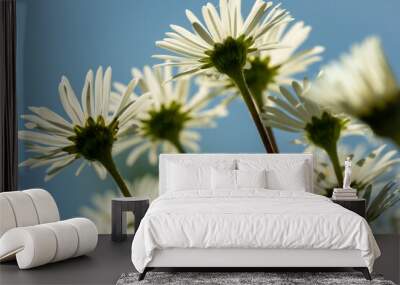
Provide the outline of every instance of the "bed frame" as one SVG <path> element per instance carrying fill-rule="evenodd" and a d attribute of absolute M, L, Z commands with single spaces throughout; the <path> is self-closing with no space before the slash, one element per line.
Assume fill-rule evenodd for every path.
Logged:
<path fill-rule="evenodd" d="M 157 268 L 169 269 L 174 268 L 194 269 L 199 270 L 213 271 L 213 268 L 231 271 L 253 271 L 258 268 L 261 272 L 266 269 L 270 270 L 273 268 L 280 269 L 284 268 L 285 272 L 297 268 L 314 270 L 316 268 L 320 269 L 351 268 L 362 272 L 367 281 L 372 279 L 359 250 L 330 250 L 308 249 L 239 249 L 235 248 L 219 249 L 214 249 L 170 248 L 172 249 L 156 250 L 152 260 L 140 275 L 139 280 L 143 280 L 147 272 Z"/>
<path fill-rule="evenodd" d="M 156 269 L 165 269 L 178 268 L 189 269 L 203 269 L 210 270 L 223 268 L 232 271 L 250 271 L 266 269 L 284 269 L 288 271 L 298 268 L 309 270 L 324 268 L 328 269 L 343 268 L 352 268 L 363 273 L 364 277 L 368 280 L 372 279 L 359 250 L 340 250 L 318 249 L 280 249 L 216 248 L 203 249 L 191 248 L 171 248 L 169 249 L 159 249 L 154 252 L 153 259 L 139 276 L 139 280 L 143 280 L 148 271 Z M 166 190 L 165 188 L 167 176 L 166 167 L 167 161 L 181 160 L 183 159 L 205 161 L 224 159 L 254 158 L 255 159 L 304 160 L 307 164 L 309 169 L 308 174 L 308 191 L 313 192 L 313 159 L 312 154 L 161 154 L 159 164 L 159 191 L 162 195 Z"/>

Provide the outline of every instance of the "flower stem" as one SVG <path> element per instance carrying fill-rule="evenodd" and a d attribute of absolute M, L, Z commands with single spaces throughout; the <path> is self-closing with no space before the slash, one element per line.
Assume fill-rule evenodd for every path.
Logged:
<path fill-rule="evenodd" d="M 330 159 L 338 182 L 338 186 L 341 187 L 342 187 L 343 183 L 343 175 L 338 156 L 337 147 L 336 143 L 330 147 L 325 149 Z"/>
<path fill-rule="evenodd" d="M 105 151 L 104 154 L 99 161 L 107 170 L 114 180 L 115 181 L 124 197 L 132 197 L 128 189 L 115 164 L 111 154 L 111 151 Z"/>
<path fill-rule="evenodd" d="M 186 153 L 186 152 L 179 140 L 179 139 L 175 140 L 170 142 L 175 146 L 179 153 Z"/>
<path fill-rule="evenodd" d="M 273 149 L 274 147 L 276 153 L 279 153 L 279 150 L 272 128 L 267 126 L 264 126 L 271 143 L 273 145 Z M 260 114 L 263 108 L 263 101 L 261 100 L 262 96 L 262 94 L 257 94 L 249 88 L 249 89 L 252 93 L 254 96 L 254 98 L 260 98 L 259 100 L 255 99 L 254 101 L 258 109 L 258 113 Z"/>
<path fill-rule="evenodd" d="M 278 149 L 275 149 L 271 138 L 269 134 L 266 130 L 262 122 L 253 99 L 250 91 L 248 87 L 242 70 L 236 70 L 238 71 L 233 71 L 228 74 L 234 82 L 240 91 L 255 124 L 263 143 L 265 148 L 268 153 L 276 153 Z"/>

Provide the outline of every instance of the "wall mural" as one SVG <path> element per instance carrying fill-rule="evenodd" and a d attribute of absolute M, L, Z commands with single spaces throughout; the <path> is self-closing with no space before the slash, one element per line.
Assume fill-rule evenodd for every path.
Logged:
<path fill-rule="evenodd" d="M 367 220 L 376 232 L 400 232 L 400 187 L 398 180 L 400 137 L 400 90 L 390 56 L 384 52 L 387 36 L 384 23 L 373 30 L 369 25 L 353 27 L 351 31 L 328 32 L 341 24 L 323 21 L 323 16 L 306 13 L 307 9 L 323 10 L 327 18 L 340 16 L 344 23 L 355 21 L 338 7 L 331 10 L 304 3 L 275 5 L 271 2 L 224 0 L 208 3 L 201 1 L 156 1 L 159 5 L 151 5 L 150 1 L 117 1 L 114 6 L 108 1 L 59 1 L 41 0 L 34 3 L 20 0 L 18 4 L 18 61 L 20 132 L 20 188 L 42 187 L 52 192 L 61 208 L 61 214 L 67 216 L 77 212 L 95 221 L 102 233 L 110 232 L 111 197 L 120 196 L 157 196 L 157 161 L 159 153 L 214 152 L 311 152 L 316 155 L 314 186 L 320 194 L 331 196 L 333 188 L 342 186 L 344 160 L 350 156 L 353 162 L 351 184 L 367 202 Z M 389 1 L 376 12 L 389 13 L 397 3 Z M 316 43 L 307 18 L 295 15 L 308 15 L 318 31 Z M 394 63 L 400 69 L 399 54 L 394 54 Z M 392 39 L 394 47 L 400 47 L 400 39 Z M 338 50 L 325 56 L 331 45 Z M 352 3 L 347 9 L 357 10 L 357 4 Z M 173 10 L 170 15 L 163 14 L 164 9 Z M 96 50 L 92 55 L 86 45 Z M 45 22 L 42 13 L 49 13 Z"/>

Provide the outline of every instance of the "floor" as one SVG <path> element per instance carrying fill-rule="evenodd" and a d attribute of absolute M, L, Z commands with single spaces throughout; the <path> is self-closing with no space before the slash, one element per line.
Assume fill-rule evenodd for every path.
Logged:
<path fill-rule="evenodd" d="M 111 241 L 111 235 L 100 235 L 98 245 L 95 251 L 87 256 L 83 256 L 68 260 L 28 270 L 18 270 L 17 266 L 15 262 L 11 262 L 0 264 L 0 285 L 29 284 L 115 284 L 122 273 L 135 271 L 131 262 L 130 255 L 130 250 L 132 237 L 128 237 L 127 241 L 116 243 Z"/>
<path fill-rule="evenodd" d="M 115 284 L 121 274 L 125 272 L 132 272 L 134 269 L 130 259 L 130 249 L 132 237 L 128 237 L 126 241 L 118 243 L 112 243 L 110 235 L 100 235 L 97 249 L 92 253 L 88 255 L 28 270 L 19 270 L 15 262 L 11 262 L 0 264 L 0 285 L 28 284 Z M 377 235 L 376 239 L 381 249 L 384 258 L 379 258 L 376 262 L 375 267 L 375 271 L 384 275 L 386 279 L 390 279 L 396 283 L 400 283 L 400 236 L 388 235 Z"/>

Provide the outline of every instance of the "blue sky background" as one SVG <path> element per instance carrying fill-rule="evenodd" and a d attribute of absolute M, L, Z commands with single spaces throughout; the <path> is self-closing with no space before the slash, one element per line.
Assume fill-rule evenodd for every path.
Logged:
<path fill-rule="evenodd" d="M 127 82 L 130 78 L 130 68 L 141 67 L 146 64 L 152 65 L 158 62 L 150 56 L 161 51 L 155 47 L 154 41 L 164 38 L 164 33 L 170 30 L 168 25 L 175 24 L 189 27 L 184 12 L 187 8 L 200 15 L 201 6 L 208 1 L 156 0 L 17 0 L 17 78 L 18 114 L 27 113 L 27 106 L 46 106 L 59 113 L 64 114 L 59 99 L 57 88 L 62 75 L 66 75 L 70 80 L 76 92 L 80 94 L 86 72 L 89 68 L 96 69 L 98 65 L 113 66 L 113 80 Z M 375 1 L 355 0 L 350 1 L 342 0 L 312 0 L 295 1 L 282 1 L 283 7 L 287 8 L 297 20 L 302 20 L 314 28 L 304 48 L 310 47 L 318 44 L 326 47 L 323 64 L 335 58 L 341 53 L 347 50 L 352 43 L 359 41 L 369 35 L 378 35 L 382 40 L 387 54 L 398 78 L 400 78 L 400 37 L 398 36 L 400 1 L 396 0 Z M 114 188 L 112 180 L 100 181 L 91 169 L 86 169 L 79 178 L 74 176 L 75 167 L 70 167 L 48 183 L 44 183 L 44 169 L 20 169 L 20 188 L 42 187 L 52 192 L 58 203 L 63 219 L 77 215 L 81 205 L 90 205 L 90 199 L 94 193 Z M 202 140 L 201 147 L 203 152 L 264 152 L 255 129 L 244 105 L 237 101 L 231 105 L 229 117 L 219 120 L 217 129 L 201 130 Z M 132 180 L 150 170 L 144 158 L 133 168 L 124 167 L 123 156 L 117 160 L 124 176 Z M 281 152 L 295 152 L 302 151 L 300 147 L 289 144 L 294 137 L 282 132 L 276 132 Z M 306 73 L 310 77 L 315 76 L 322 63 L 317 63 Z M 246 12 L 254 1 L 243 1 Z M 24 159 L 26 155 L 20 145 L 20 160 Z M 354 144 L 359 140 L 349 139 L 347 143 Z"/>

